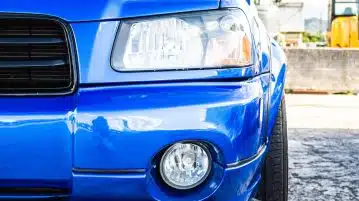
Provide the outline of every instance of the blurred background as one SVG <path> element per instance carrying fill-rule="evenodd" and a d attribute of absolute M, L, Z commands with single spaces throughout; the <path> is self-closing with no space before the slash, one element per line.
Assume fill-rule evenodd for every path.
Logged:
<path fill-rule="evenodd" d="M 358 35 L 358 5 L 357 0 L 254 0 L 257 6 L 261 17 L 272 37 L 275 37 L 283 46 L 296 47 L 334 47 L 349 48 L 347 47 L 359 48 Z"/>
<path fill-rule="evenodd" d="M 288 61 L 288 69 L 286 82 L 289 149 L 289 200 L 294 201 L 310 200 L 323 201 L 359 201 L 359 98 L 358 94 L 359 88 L 359 24 L 358 20 L 359 0 L 255 0 L 260 15 L 270 34 L 285 50 Z"/>
<path fill-rule="evenodd" d="M 359 73 L 358 69 L 359 63 L 359 0 L 254 0 L 259 12 L 260 17 L 267 28 L 270 35 L 285 49 L 288 60 L 288 78 L 286 86 L 287 92 L 298 92 L 331 93 L 358 94 L 359 84 Z"/>
<path fill-rule="evenodd" d="M 359 73 L 358 69 L 359 63 L 359 0 L 254 0 L 259 12 L 260 17 L 267 28 L 270 35 L 285 49 L 288 60 L 288 77 L 286 85 L 287 92 L 323 93 L 338 94 L 358 94 L 359 84 Z"/>

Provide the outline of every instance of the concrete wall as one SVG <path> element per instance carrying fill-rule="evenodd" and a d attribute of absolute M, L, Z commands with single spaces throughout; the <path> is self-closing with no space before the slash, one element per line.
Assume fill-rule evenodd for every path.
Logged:
<path fill-rule="evenodd" d="M 285 50 L 288 61 L 288 67 L 286 89 L 295 90 L 313 90 L 317 91 L 340 92 L 350 91 L 357 92 L 359 91 L 359 49 L 337 49 L 321 48 L 301 49 L 287 48 Z"/>

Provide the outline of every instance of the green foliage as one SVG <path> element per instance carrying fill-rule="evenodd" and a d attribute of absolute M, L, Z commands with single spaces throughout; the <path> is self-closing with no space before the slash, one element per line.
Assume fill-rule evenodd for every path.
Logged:
<path fill-rule="evenodd" d="M 303 32 L 303 42 L 306 43 L 313 42 L 313 43 L 317 42 L 321 42 L 325 41 L 324 36 L 321 34 L 320 33 L 314 34 L 309 33 L 305 32 L 304 34 Z"/>
<path fill-rule="evenodd" d="M 303 37 L 303 43 L 309 43 L 310 41 L 311 40 L 307 37 Z"/>

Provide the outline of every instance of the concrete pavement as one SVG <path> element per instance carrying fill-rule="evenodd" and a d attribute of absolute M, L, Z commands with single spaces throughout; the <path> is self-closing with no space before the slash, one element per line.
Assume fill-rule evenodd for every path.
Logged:
<path fill-rule="evenodd" d="M 334 200 L 343 201 L 359 201 L 359 125 L 358 121 L 359 113 L 359 96 L 321 95 L 287 95 L 287 104 L 289 148 L 289 200 L 294 201 L 305 201 L 309 200 L 328 201 Z"/>

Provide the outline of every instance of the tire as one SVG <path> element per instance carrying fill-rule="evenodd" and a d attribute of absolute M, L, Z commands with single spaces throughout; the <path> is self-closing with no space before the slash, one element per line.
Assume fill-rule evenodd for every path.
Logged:
<path fill-rule="evenodd" d="M 281 102 L 281 105 L 277 116 L 275 125 L 273 129 L 272 134 L 269 145 L 269 149 L 264 163 L 263 174 L 263 180 L 261 186 L 259 190 L 259 194 L 257 198 L 263 201 L 288 201 L 288 153 L 287 130 L 287 123 L 286 114 L 285 99 L 283 98 Z"/>

